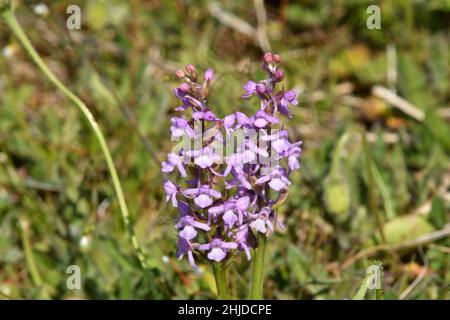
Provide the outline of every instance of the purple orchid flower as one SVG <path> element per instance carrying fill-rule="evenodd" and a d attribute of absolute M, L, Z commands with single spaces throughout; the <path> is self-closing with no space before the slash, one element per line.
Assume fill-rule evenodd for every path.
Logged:
<path fill-rule="evenodd" d="M 248 98 L 255 94 L 256 94 L 256 82 L 249 80 L 243 87 L 246 92 L 243 96 L 242 94 L 242 98 Z"/>
<path fill-rule="evenodd" d="M 199 246 L 198 249 L 202 251 L 210 251 L 207 255 L 208 259 L 214 261 L 219 262 L 223 260 L 226 256 L 227 255 L 227 251 L 233 249 L 237 249 L 238 245 L 237 243 L 233 242 L 227 242 L 222 240 L 218 238 L 214 238 L 210 243 L 204 244 Z"/>
<path fill-rule="evenodd" d="M 181 97 L 181 102 L 183 103 L 179 106 L 175 108 L 175 111 L 183 111 L 188 108 L 191 107 L 191 104 L 189 99 L 185 97 Z M 174 94 L 178 97 L 180 96 L 176 93 Z"/>
<path fill-rule="evenodd" d="M 222 218 L 226 226 L 228 226 L 228 228 L 232 228 L 239 219 L 238 217 L 233 210 L 228 210 L 223 214 Z"/>
<path fill-rule="evenodd" d="M 269 124 L 277 124 L 279 121 L 279 119 L 266 113 L 264 110 L 259 110 L 255 115 L 253 120 L 253 124 L 258 128 L 263 128 L 267 126 Z"/>
<path fill-rule="evenodd" d="M 166 203 L 170 200 L 172 201 L 172 205 L 177 208 L 178 204 L 176 196 L 178 192 L 178 189 L 176 185 L 172 182 L 168 180 L 166 180 L 163 185 L 166 195 Z"/>
<path fill-rule="evenodd" d="M 189 155 L 194 157 L 194 163 L 202 169 L 208 168 L 212 166 L 216 163 L 220 162 L 220 157 L 216 152 L 214 148 L 204 147 L 204 148 L 190 152 Z"/>
<path fill-rule="evenodd" d="M 200 229 L 204 231 L 208 231 L 211 229 L 209 225 L 206 223 L 196 221 L 194 217 L 188 215 L 184 215 L 175 226 L 178 229 L 184 228 L 188 226 L 194 228 Z"/>
<path fill-rule="evenodd" d="M 229 228 L 233 227 L 238 220 L 241 225 L 245 215 L 247 215 L 246 211 L 250 204 L 250 198 L 247 196 L 242 196 L 228 201 L 218 206 L 212 207 L 207 211 L 214 217 L 223 213 L 222 218 L 225 223 Z"/>
<path fill-rule="evenodd" d="M 210 110 L 204 110 L 200 111 L 197 111 L 192 114 L 192 117 L 196 120 L 215 121 L 219 120 L 218 119 L 214 113 Z"/>
<path fill-rule="evenodd" d="M 223 120 L 223 125 L 225 129 L 227 137 L 228 135 L 229 137 L 231 133 L 235 122 L 236 120 L 236 115 L 234 114 L 233 114 L 226 116 Z"/>
<path fill-rule="evenodd" d="M 296 98 L 296 93 L 293 89 L 283 93 L 279 103 L 279 107 L 280 113 L 281 113 L 290 117 L 292 116 L 288 108 L 289 104 L 294 105 L 298 105 L 298 102 Z"/>
<path fill-rule="evenodd" d="M 174 94 L 177 98 L 182 99 L 187 95 L 187 91 L 180 87 L 173 89 Z"/>
<path fill-rule="evenodd" d="M 269 185 L 273 190 L 278 191 L 284 189 L 291 184 L 291 183 L 286 176 L 286 171 L 284 168 L 278 167 L 272 170 L 272 171 L 256 180 L 257 185 L 258 184 L 262 184 L 268 182 Z"/>
<path fill-rule="evenodd" d="M 244 169 L 238 166 L 236 166 L 232 168 L 231 173 L 233 177 L 232 179 L 225 181 L 225 188 L 227 189 L 231 189 L 240 186 L 242 186 L 250 190 L 252 187 L 251 183 L 248 181 L 247 177 L 248 175 L 242 170 Z"/>
<path fill-rule="evenodd" d="M 179 232 L 179 236 L 189 241 L 195 238 L 197 235 L 198 234 L 196 230 L 191 226 L 186 226 Z"/>
<path fill-rule="evenodd" d="M 179 237 L 178 242 L 178 247 L 177 256 L 180 261 L 186 253 L 187 254 L 188 260 L 192 268 L 197 269 L 198 267 L 195 262 L 193 252 L 193 248 L 190 242 L 184 238 L 183 237 Z"/>
<path fill-rule="evenodd" d="M 240 229 L 238 230 L 234 236 L 234 240 L 237 244 L 239 249 L 240 249 L 245 252 L 245 254 L 247 258 L 247 260 L 251 260 L 251 257 L 250 248 L 255 246 L 256 241 L 254 236 L 249 229 L 250 229 L 248 225 L 242 225 Z"/>
<path fill-rule="evenodd" d="M 251 119 L 243 113 L 241 112 L 236 112 L 235 115 L 238 124 L 237 128 L 243 127 L 244 126 L 248 126 L 250 123 L 251 125 Z"/>
<path fill-rule="evenodd" d="M 259 109 L 253 116 L 237 111 L 220 118 L 213 112 L 207 98 L 215 76 L 214 70 L 210 68 L 203 73 L 203 83 L 198 83 L 198 74 L 196 68 L 189 63 L 184 70 L 177 70 L 176 75 L 182 81 L 174 91 L 175 97 L 181 101 L 181 105 L 175 108 L 176 111 L 192 110 L 190 118 L 172 117 L 170 130 L 174 141 L 184 136 L 194 141 L 194 149 L 170 152 L 161 164 L 163 173 L 170 174 L 177 170 L 180 174 L 177 180 L 165 180 L 163 185 L 166 194 L 165 201 L 171 202 L 173 207 L 178 207 L 179 217 L 175 226 L 178 233 L 178 248 L 177 257 L 181 260 L 185 255 L 193 268 L 197 267 L 194 258 L 220 262 L 239 252 L 243 252 L 249 261 L 251 258 L 250 249 L 258 246 L 255 235 L 261 233 L 267 236 L 274 231 L 275 224 L 280 224 L 272 207 L 277 200 L 291 184 L 289 177 L 292 170 L 300 169 L 301 141 L 290 143 L 288 131 L 283 129 L 280 115 L 291 117 L 289 106 L 298 104 L 296 92 L 292 90 L 277 89 L 277 85 L 282 81 L 285 75 L 279 67 L 281 60 L 278 54 L 266 53 L 263 60 L 263 69 L 267 74 L 267 78 L 259 81 L 249 80 L 244 86 L 245 91 L 241 98 L 259 98 Z M 230 139 L 237 139 L 236 143 L 228 145 Z"/>
<path fill-rule="evenodd" d="M 291 171 L 292 170 L 296 170 L 300 169 L 300 164 L 298 159 L 301 155 L 302 154 L 302 150 L 300 146 L 302 145 L 302 141 L 300 141 L 293 144 L 289 143 L 290 142 L 287 143 L 288 147 L 280 152 L 280 156 L 283 157 L 288 157 L 288 165 Z"/>
<path fill-rule="evenodd" d="M 221 193 L 220 192 L 213 189 L 209 186 L 208 185 L 204 185 L 198 188 L 193 188 L 187 189 L 183 192 L 187 196 L 194 196 L 194 203 L 198 205 L 201 208 L 205 208 L 209 206 L 213 203 L 213 198 L 217 198 L 216 199 L 221 197 Z"/>
<path fill-rule="evenodd" d="M 184 157 L 184 156 L 173 154 L 175 153 L 169 153 L 167 157 L 168 157 L 168 161 L 163 161 L 162 164 L 162 172 L 167 173 L 171 172 L 173 171 L 176 166 L 182 177 L 186 177 L 187 175 L 186 171 L 183 165 Z"/>
<path fill-rule="evenodd" d="M 266 234 L 268 229 L 272 232 L 274 231 L 274 228 L 272 223 L 269 218 L 270 218 L 270 208 L 266 207 L 263 207 L 259 213 L 254 216 L 257 218 L 250 223 L 250 227 L 258 232 L 265 234 Z"/>
<path fill-rule="evenodd" d="M 172 125 L 170 128 L 172 135 L 172 140 L 176 140 L 186 134 L 190 137 L 193 138 L 195 134 L 193 129 L 190 127 L 189 122 L 185 119 L 177 117 L 174 117 L 171 119 Z"/>

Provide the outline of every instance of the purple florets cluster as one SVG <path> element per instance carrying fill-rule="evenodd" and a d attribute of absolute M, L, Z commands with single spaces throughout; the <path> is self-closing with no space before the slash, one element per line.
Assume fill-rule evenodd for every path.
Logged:
<path fill-rule="evenodd" d="M 187 65 L 185 71 L 177 70 L 176 75 L 183 81 L 174 91 L 175 96 L 182 101 L 175 111 L 192 110 L 190 118 L 176 117 L 171 118 L 171 131 L 173 140 L 177 140 L 181 137 L 191 139 L 195 147 L 191 148 L 185 146 L 168 154 L 167 160 L 162 163 L 162 171 L 167 174 L 177 170 L 179 174 L 178 180 L 164 180 L 166 202 L 170 200 L 173 206 L 178 208 L 180 217 L 176 225 L 178 232 L 178 259 L 186 255 L 192 267 L 196 267 L 195 258 L 205 257 L 210 260 L 219 262 L 229 258 L 233 255 L 243 251 L 250 261 L 250 249 L 257 246 L 256 234 L 260 233 L 265 236 L 274 230 L 274 223 L 282 224 L 277 221 L 275 210 L 286 198 L 290 182 L 288 178 L 292 171 L 300 168 L 298 158 L 301 154 L 301 141 L 294 143 L 289 142 L 288 133 L 280 124 L 279 113 L 291 117 L 288 105 L 297 105 L 296 94 L 293 90 L 276 90 L 276 84 L 282 81 L 284 74 L 279 68 L 281 57 L 276 54 L 266 53 L 263 58 L 263 68 L 269 77 L 258 82 L 250 81 L 244 86 L 245 92 L 242 98 L 259 97 L 260 109 L 250 117 L 239 111 L 222 118 L 217 117 L 207 104 L 207 97 L 215 72 L 210 68 L 203 74 L 203 82 L 199 83 L 196 68 L 192 65 Z M 243 138 L 230 148 L 227 144 L 238 131 Z"/>

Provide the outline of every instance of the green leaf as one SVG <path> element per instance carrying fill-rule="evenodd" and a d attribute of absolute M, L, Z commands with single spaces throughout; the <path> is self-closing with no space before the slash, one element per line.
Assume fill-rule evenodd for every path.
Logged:
<path fill-rule="evenodd" d="M 384 232 L 387 244 L 396 245 L 406 241 L 412 240 L 418 237 L 431 232 L 435 229 L 433 227 L 424 216 L 416 215 L 409 215 L 407 216 L 398 217 L 390 221 L 384 225 Z"/>
<path fill-rule="evenodd" d="M 429 219 L 435 228 L 439 229 L 444 228 L 448 221 L 448 213 L 446 209 L 446 205 L 444 201 L 441 197 L 435 197 L 432 201 L 432 207 Z"/>

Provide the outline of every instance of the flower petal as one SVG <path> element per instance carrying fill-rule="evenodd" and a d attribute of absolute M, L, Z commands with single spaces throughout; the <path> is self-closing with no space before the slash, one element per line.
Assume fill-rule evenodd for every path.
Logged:
<path fill-rule="evenodd" d="M 213 248 L 208 254 L 207 256 L 209 260 L 212 260 L 218 262 L 222 261 L 225 257 L 226 256 L 226 252 L 223 249 L 219 248 Z"/>
<path fill-rule="evenodd" d="M 194 201 L 199 207 L 204 208 L 208 207 L 209 206 L 213 203 L 212 199 L 207 195 L 205 194 L 201 194 L 195 198 Z"/>
<path fill-rule="evenodd" d="M 197 232 L 194 228 L 190 226 L 187 226 L 179 233 L 180 237 L 181 237 L 187 240 L 191 240 L 195 238 L 197 236 Z"/>
<path fill-rule="evenodd" d="M 273 178 L 269 183 L 269 185 L 272 189 L 276 191 L 279 191 L 287 186 L 286 185 L 280 178 Z"/>

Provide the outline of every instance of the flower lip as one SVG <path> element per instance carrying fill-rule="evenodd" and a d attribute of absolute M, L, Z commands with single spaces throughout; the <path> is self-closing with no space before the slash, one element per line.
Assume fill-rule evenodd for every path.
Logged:
<path fill-rule="evenodd" d="M 197 231 L 191 226 L 185 226 L 183 230 L 179 233 L 180 237 L 181 237 L 187 240 L 191 240 L 195 238 L 197 235 Z"/>

